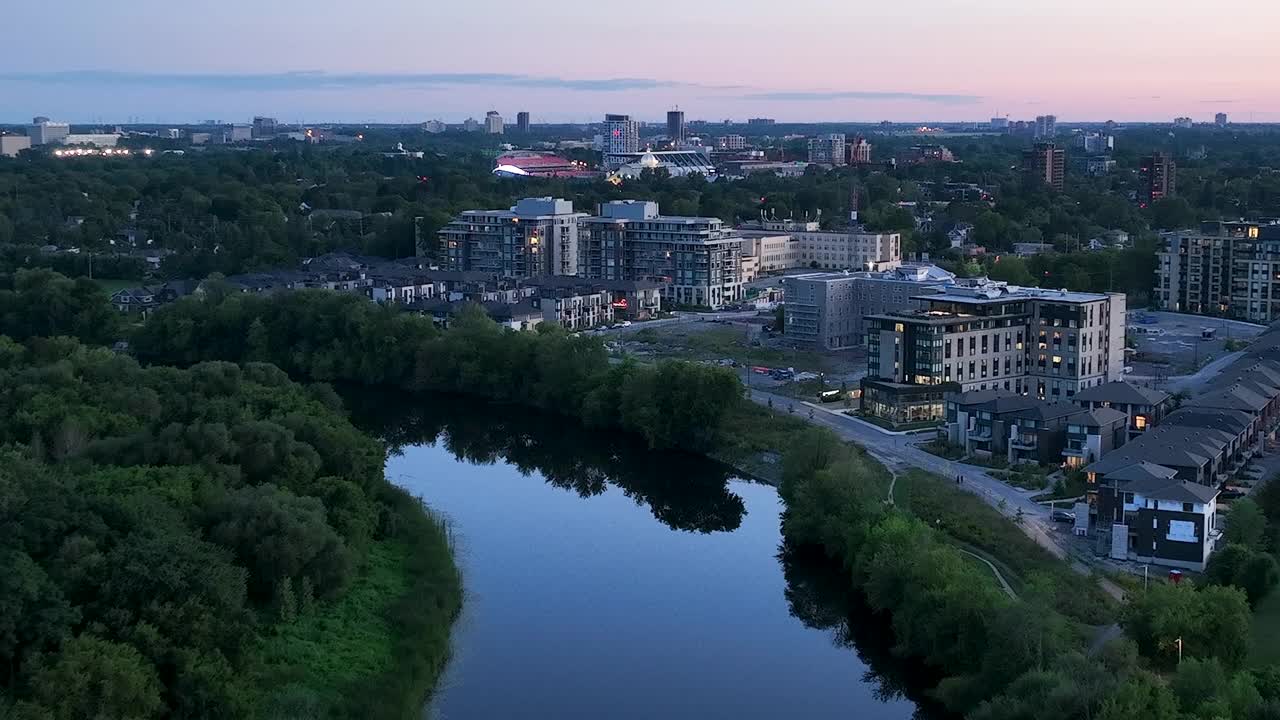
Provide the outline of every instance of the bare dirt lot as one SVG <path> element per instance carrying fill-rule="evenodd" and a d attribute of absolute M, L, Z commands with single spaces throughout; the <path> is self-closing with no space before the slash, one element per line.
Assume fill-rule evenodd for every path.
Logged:
<path fill-rule="evenodd" d="M 848 382 L 855 385 L 866 371 L 865 351 L 856 350 L 833 353 L 821 353 L 793 347 L 784 336 L 767 332 L 764 327 L 773 320 L 771 314 L 756 317 L 726 319 L 714 318 L 645 327 L 610 339 L 618 344 L 619 352 L 640 357 L 669 357 L 746 367 L 792 368 L 797 372 L 822 373 L 832 383 Z"/>

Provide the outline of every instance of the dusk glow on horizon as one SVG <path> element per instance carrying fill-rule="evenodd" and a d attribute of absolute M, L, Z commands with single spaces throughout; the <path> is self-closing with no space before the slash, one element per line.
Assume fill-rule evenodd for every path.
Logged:
<path fill-rule="evenodd" d="M 801 0 L 786 3 L 746 0 L 694 3 L 658 0 L 642 5 L 566 0 L 548 4 L 495 0 L 482 4 L 392 0 L 339 3 L 332 0 L 223 0 L 216 11 L 158 0 L 130 0 L 127 6 L 64 0 L 55 19 L 42 6 L 21 2 L 7 9 L 8 38 L 0 48 L 0 122 L 25 122 L 39 114 L 75 122 L 193 122 L 207 119 L 242 120 L 259 113 L 294 121 L 386 122 L 457 121 L 495 109 L 511 120 L 519 109 L 531 112 L 534 122 L 597 121 L 608 111 L 655 121 L 677 104 L 692 118 L 715 120 L 768 116 L 783 122 L 854 121 L 983 121 L 998 115 L 1020 120 L 1051 112 L 1064 121 L 1168 121 L 1179 115 L 1206 122 L 1221 111 L 1237 122 L 1280 122 L 1280 48 L 1257 32 L 1280 22 L 1280 4 L 1252 0 L 1223 0 L 1210 8 L 1174 0 L 1081 1 L 1071 5 L 995 0 L 972 4 L 946 0 L 860 5 Z"/>

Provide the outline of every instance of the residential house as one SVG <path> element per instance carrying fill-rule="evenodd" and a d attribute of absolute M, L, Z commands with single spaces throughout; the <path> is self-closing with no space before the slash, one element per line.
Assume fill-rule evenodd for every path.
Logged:
<path fill-rule="evenodd" d="M 608 291 L 577 288 L 548 288 L 541 288 L 537 302 L 543 313 L 543 321 L 555 323 L 571 331 L 578 331 L 611 323 L 614 319 L 612 301 Z"/>
<path fill-rule="evenodd" d="M 1173 405 L 1172 397 L 1168 393 L 1135 385 L 1122 381 L 1113 381 L 1077 392 L 1073 399 L 1080 406 L 1091 409 L 1102 408 L 1110 408 L 1126 414 L 1128 432 L 1131 438 L 1136 437 L 1159 424 L 1172 409 Z"/>
<path fill-rule="evenodd" d="M 1087 410 L 1068 402 L 1050 402 L 1002 390 L 979 390 L 948 397 L 944 432 L 949 443 L 963 447 L 967 455 L 986 458 L 999 457 L 1011 464 L 1035 462 L 1039 464 L 1079 466 L 1084 458 L 1098 458 L 1123 442 L 1125 415 L 1110 409 Z"/>
<path fill-rule="evenodd" d="M 110 302 L 119 312 L 130 314 L 139 314 L 144 317 L 156 308 L 193 293 L 199 284 L 195 280 L 176 280 L 157 285 L 121 289 L 111 295 Z"/>
<path fill-rule="evenodd" d="M 1221 538 L 1218 522 L 1217 503 L 1219 489 L 1181 479 L 1173 468 L 1149 462 L 1137 462 L 1112 472 L 1098 490 L 1096 495 L 1097 523 L 1109 537 L 1109 554 L 1113 559 L 1145 562 L 1202 571 Z"/>
<path fill-rule="evenodd" d="M 1065 467 L 1072 469 L 1079 468 L 1099 459 L 1127 441 L 1126 425 L 1128 416 L 1117 410 L 1104 407 L 1084 410 L 1067 418 L 1065 442 L 1062 452 Z"/>
<path fill-rule="evenodd" d="M 608 293 L 614 319 L 645 320 L 654 318 L 661 312 L 664 283 L 654 280 L 620 280 L 588 279 L 572 276 L 541 276 L 522 281 L 522 285 L 534 290 L 536 296 L 538 289 L 567 289 L 590 293 L 603 291 Z"/>

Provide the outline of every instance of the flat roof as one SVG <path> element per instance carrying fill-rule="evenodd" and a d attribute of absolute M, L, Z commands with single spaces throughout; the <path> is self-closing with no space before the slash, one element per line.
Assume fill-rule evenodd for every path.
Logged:
<path fill-rule="evenodd" d="M 1032 288 L 994 283 L 996 284 L 974 286 L 960 285 L 951 286 L 943 293 L 926 297 L 933 301 L 937 301 L 984 305 L 1031 300 L 1072 303 L 1080 303 L 1104 301 L 1110 298 L 1108 294 Z"/>

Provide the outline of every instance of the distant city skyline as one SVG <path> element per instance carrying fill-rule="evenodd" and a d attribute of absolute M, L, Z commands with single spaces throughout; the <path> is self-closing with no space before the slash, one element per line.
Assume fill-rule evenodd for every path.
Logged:
<path fill-rule="evenodd" d="M 64 0 L 56 23 L 42 6 L 21 2 L 5 12 L 9 32 L 0 50 L 0 123 L 25 122 L 37 114 L 75 122 L 194 122 L 210 118 L 241 121 L 260 113 L 289 122 L 417 122 L 437 118 L 454 123 L 495 109 L 509 120 L 527 109 L 535 122 L 590 122 L 611 111 L 658 123 L 677 105 L 694 121 L 775 117 L 781 122 L 980 121 L 998 115 L 1017 120 L 1053 113 L 1062 121 L 1168 121 L 1183 115 L 1205 123 L 1222 111 L 1238 122 L 1280 122 L 1280 51 L 1274 43 L 1241 41 L 1241 29 L 1274 27 L 1280 19 L 1280 5 L 1252 0 L 1222 0 L 1212 11 L 1156 0 L 1078 0 L 1067 13 L 1056 3 L 998 0 L 962 7 L 948 0 L 922 0 L 914 4 L 832 5 L 821 0 L 794 0 L 782 11 L 766 0 L 696 3 L 655 0 L 641 9 L 577 0 L 558 0 L 556 11 L 513 0 L 490 0 L 478 25 L 475 5 L 369 0 L 355 7 L 332 0 L 222 1 L 218 13 L 199 12 L 158 0 L 131 0 L 125 8 L 88 0 Z"/>

